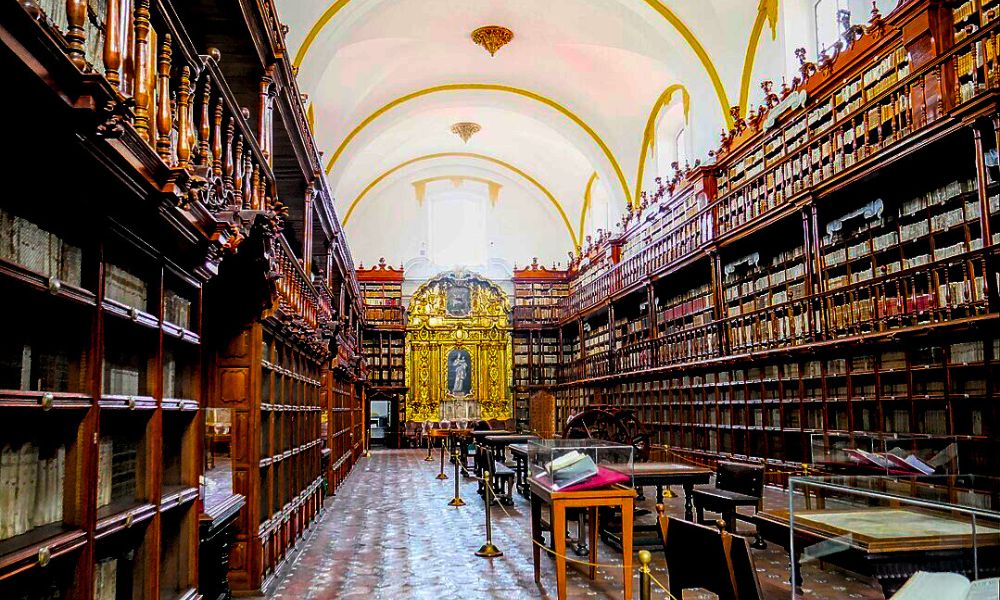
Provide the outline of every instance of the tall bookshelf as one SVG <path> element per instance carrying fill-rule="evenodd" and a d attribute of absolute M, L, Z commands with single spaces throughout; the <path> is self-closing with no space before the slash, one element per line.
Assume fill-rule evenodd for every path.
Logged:
<path fill-rule="evenodd" d="M 515 269 L 513 278 L 514 292 L 513 321 L 513 394 L 515 426 L 522 431 L 530 430 L 530 398 L 540 390 L 551 391 L 557 382 L 561 344 L 557 323 L 562 313 L 562 304 L 569 294 L 568 273 L 563 270 L 545 268 L 536 259 L 524 269 Z"/>
<path fill-rule="evenodd" d="M 995 153 L 1000 30 L 994 7 L 947 5 L 915 0 L 901 4 L 889 15 L 873 15 L 863 34 L 819 70 L 803 59 L 804 83 L 784 93 L 770 114 L 756 113 L 725 135 L 714 165 L 679 170 L 628 214 L 616 235 L 579 255 L 568 273 L 569 292 L 557 317 L 561 345 L 556 390 L 557 425 L 562 426 L 569 415 L 599 402 L 634 407 L 662 446 L 706 463 L 729 457 L 765 462 L 773 472 L 790 473 L 811 461 L 811 436 L 855 436 L 870 432 L 952 437 L 959 445 L 963 471 L 996 472 L 996 393 L 998 286 L 997 258 L 1000 173 L 989 158 Z M 524 326 L 514 329 L 518 340 L 528 340 Z"/>
<path fill-rule="evenodd" d="M 405 420 L 406 375 L 405 370 L 405 333 L 406 317 L 402 289 L 405 276 L 403 269 L 389 266 L 383 257 L 378 264 L 370 268 L 358 267 L 357 276 L 364 300 L 366 313 L 366 326 L 362 336 L 361 347 L 365 365 L 367 384 L 371 389 L 380 392 L 380 397 L 388 399 L 392 406 L 391 411 L 394 416 L 387 442 L 394 447 L 400 447 L 402 443 L 403 424 Z"/>

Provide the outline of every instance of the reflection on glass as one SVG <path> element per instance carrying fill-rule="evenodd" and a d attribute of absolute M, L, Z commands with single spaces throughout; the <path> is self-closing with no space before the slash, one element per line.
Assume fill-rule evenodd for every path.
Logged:
<path fill-rule="evenodd" d="M 206 510 L 231 496 L 233 488 L 232 481 L 231 447 L 232 435 L 232 410 L 224 408 L 206 408 L 205 431 L 205 506 Z"/>

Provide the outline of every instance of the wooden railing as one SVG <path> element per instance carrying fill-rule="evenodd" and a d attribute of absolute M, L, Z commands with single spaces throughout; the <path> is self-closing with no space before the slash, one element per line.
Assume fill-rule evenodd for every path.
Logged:
<path fill-rule="evenodd" d="M 328 297 L 324 297 L 308 278 L 299 261 L 294 255 L 283 236 L 279 236 L 276 246 L 275 261 L 278 276 L 275 283 L 280 308 L 287 314 L 299 317 L 311 333 L 317 333 L 320 327 L 333 322 L 333 316 Z"/>
<path fill-rule="evenodd" d="M 41 10 L 38 20 L 81 71 L 102 73 L 117 100 L 111 127 L 103 132 L 110 137 L 123 135 L 126 128 L 148 145 L 168 169 L 186 172 L 190 182 L 175 189 L 183 205 L 199 201 L 215 213 L 223 209 L 263 211 L 271 209 L 278 197 L 270 164 L 273 134 L 273 83 L 269 74 L 262 74 L 256 117 L 256 134 L 249 124 L 250 112 L 240 107 L 218 67 L 219 53 L 211 48 L 206 55 L 197 52 L 168 4 L 151 0 L 42 0 L 32 10 Z"/>

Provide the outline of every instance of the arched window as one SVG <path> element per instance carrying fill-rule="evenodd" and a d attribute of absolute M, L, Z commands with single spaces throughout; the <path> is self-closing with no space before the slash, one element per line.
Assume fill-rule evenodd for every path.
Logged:
<path fill-rule="evenodd" d="M 814 7 L 814 12 L 816 39 L 816 52 L 817 56 L 825 50 L 829 50 L 840 38 L 840 27 L 838 21 L 838 11 L 848 8 L 846 0 L 816 0 Z"/>
<path fill-rule="evenodd" d="M 429 205 L 429 230 L 431 261 L 437 265 L 448 268 L 460 266 L 478 266 L 486 264 L 488 239 L 486 225 L 486 205 L 488 198 L 484 185 L 464 183 L 461 187 L 455 188 L 448 182 L 440 182 L 437 190 L 428 189 L 427 201 Z"/>
<path fill-rule="evenodd" d="M 663 107 L 657 122 L 655 140 L 652 155 L 654 159 L 655 169 L 654 175 L 666 179 L 673 175 L 672 162 L 678 162 L 682 167 L 688 156 L 687 146 L 688 142 L 686 116 L 684 110 L 682 95 L 678 92 L 669 104 Z M 654 190 L 649 186 L 645 189 Z"/>

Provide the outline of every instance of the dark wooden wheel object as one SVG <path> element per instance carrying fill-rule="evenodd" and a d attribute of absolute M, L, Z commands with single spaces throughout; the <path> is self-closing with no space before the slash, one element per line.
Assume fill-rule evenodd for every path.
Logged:
<path fill-rule="evenodd" d="M 650 435 L 633 410 L 613 407 L 601 408 L 592 407 L 583 410 L 569 417 L 563 431 L 563 439 L 601 439 L 633 446 L 635 460 L 642 462 L 648 461 L 650 456 Z"/>

